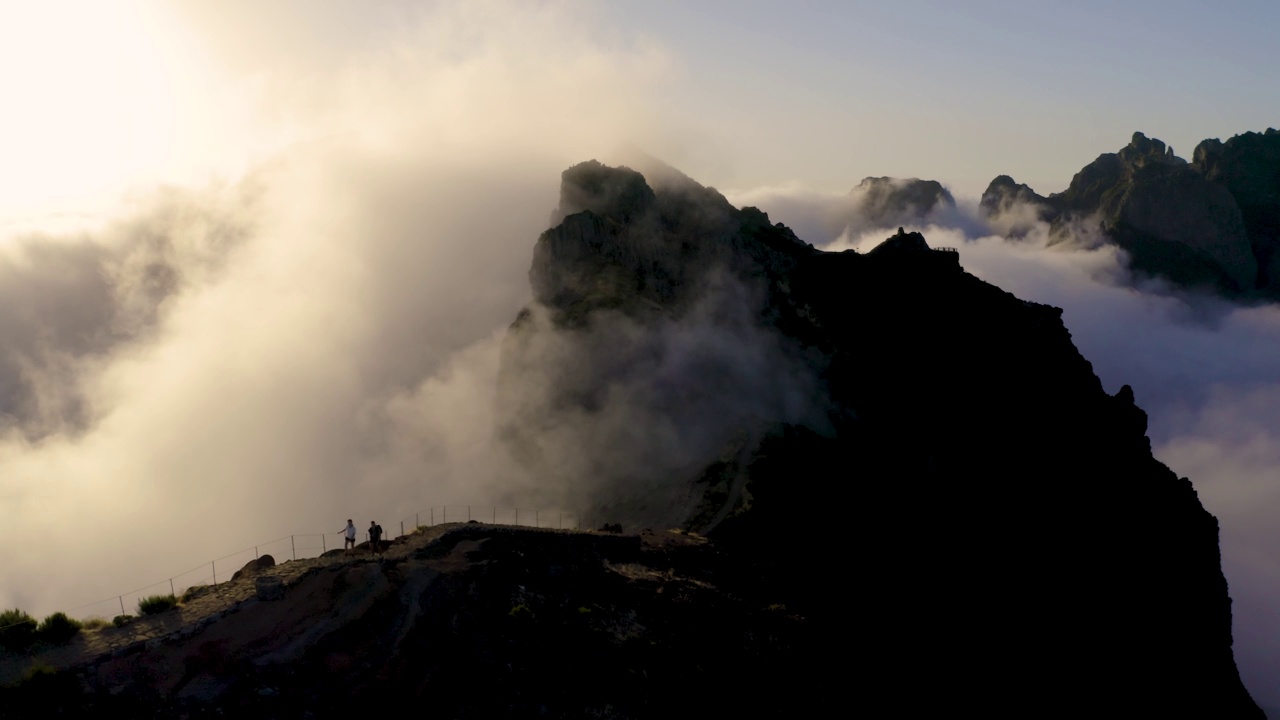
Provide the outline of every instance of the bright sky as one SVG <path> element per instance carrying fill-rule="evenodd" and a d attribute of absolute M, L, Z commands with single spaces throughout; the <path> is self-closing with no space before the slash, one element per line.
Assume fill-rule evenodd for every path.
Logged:
<path fill-rule="evenodd" d="M 996 174 L 1007 173 L 1045 193 L 1064 189 L 1072 174 L 1101 152 L 1119 149 L 1135 129 L 1165 140 L 1186 156 L 1205 137 L 1223 137 L 1280 123 L 1280 93 L 1268 92 L 1280 53 L 1272 33 L 1280 24 L 1280 4 L 1264 2 L 1118 2 L 1101 0 L 1067 3 L 1028 0 L 957 2 L 918 0 L 895 2 L 773 2 L 718 0 L 694 2 L 628 1 L 613 4 L 616 22 L 674 50 L 682 75 L 670 88 L 671 105 L 710 134 L 703 176 L 724 175 L 723 182 L 746 186 L 790 181 L 813 189 L 846 190 L 866 175 L 917 176 L 938 179 L 967 194 L 978 194 Z"/>
<path fill-rule="evenodd" d="M 1280 93 L 1268 92 L 1280 52 L 1271 34 L 1280 24 L 1280 5 L 1264 2 L 940 2 L 804 2 L 620 0 L 608 3 L 571 3 L 585 33 L 619 48 L 651 47 L 662 60 L 651 95 L 661 124 L 639 140 L 711 185 L 736 191 L 776 184 L 825 191 L 846 191 L 867 174 L 939 178 L 959 194 L 977 195 L 996 174 L 1009 174 L 1045 193 L 1063 189 L 1073 173 L 1099 153 L 1120 148 L 1135 129 L 1165 140 L 1186 157 L 1198 141 L 1280 123 Z M 310 132 L 261 96 L 271 76 L 318 77 L 393 49 L 403 28 L 435 3 L 300 2 L 139 2 L 7 2 L 0 6 L 0 86 L 7 110 L 0 122 L 0 221 L 55 210 L 69 212 L 109 206 L 113 194 L 160 180 L 189 180 L 217 172 L 236 172 Z"/>
<path fill-rule="evenodd" d="M 321 528 L 356 513 L 392 518 L 386 508 L 350 508 L 376 497 L 406 514 L 435 501 L 488 502 L 511 480 L 498 468 L 478 487 L 492 429 L 480 399 L 493 392 L 501 333 L 527 297 L 528 255 L 552 208 L 561 169 L 632 142 L 732 197 L 846 192 L 866 176 L 922 177 L 974 199 L 997 174 L 1008 174 L 1044 193 L 1061 191 L 1084 164 L 1125 145 L 1135 130 L 1168 142 L 1185 158 L 1202 139 L 1279 126 L 1280 2 L 988 2 L 794 2 L 625 0 L 411 2 L 404 0 L 0 0 L 0 390 L 27 388 L 38 403 L 13 413 L 58 422 L 83 402 L 92 421 L 80 434 L 59 429 L 34 443 L 12 432 L 0 436 L 0 501 L 16 537 L 42 537 L 41 551 L 0 544 L 0 603 L 41 613 L 99 599 L 260 539 Z M 1172 302 L 1098 282 L 1115 259 L 1050 253 L 930 230 L 964 248 L 966 268 L 1028 298 L 1061 305 L 1074 338 L 1111 389 L 1132 381 L 1142 404 L 1164 386 L 1174 412 L 1152 415 L 1153 446 L 1192 480 L 1223 524 L 1224 562 L 1236 601 L 1237 659 L 1256 698 L 1280 707 L 1280 620 L 1271 611 L 1280 592 L 1274 468 L 1280 465 L 1279 403 L 1257 399 L 1280 398 L 1280 311 L 1233 309 L 1218 328 L 1189 324 Z M 233 181 L 266 165 L 266 191 L 251 182 L 241 198 Z"/>

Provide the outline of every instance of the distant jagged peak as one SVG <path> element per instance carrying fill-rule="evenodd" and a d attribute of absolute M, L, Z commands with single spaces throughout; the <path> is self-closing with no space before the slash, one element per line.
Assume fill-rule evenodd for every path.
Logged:
<path fill-rule="evenodd" d="M 866 177 L 851 191 L 850 196 L 858 214 L 864 222 L 882 226 L 888 226 L 922 218 L 941 208 L 954 208 L 956 204 L 953 196 L 942 184 L 934 180 L 923 180 L 916 178 Z"/>
<path fill-rule="evenodd" d="M 923 204 L 943 203 L 951 206 L 955 205 L 954 196 L 937 180 L 924 180 L 917 178 L 899 178 L 884 176 L 877 177 L 867 176 L 851 192 L 851 194 L 863 193 L 870 196 L 896 194 L 919 200 Z"/>
<path fill-rule="evenodd" d="M 723 195 L 713 188 L 702 185 L 669 164 L 633 146 L 626 146 L 612 153 L 609 159 L 618 164 L 610 165 L 594 159 L 574 165 L 562 173 L 560 207 L 552 214 L 551 223 L 553 227 L 570 214 L 587 210 L 625 224 L 656 204 L 664 206 L 668 212 L 678 212 L 680 205 L 695 206 L 706 212 L 722 215 L 732 213 L 735 208 Z"/>
<path fill-rule="evenodd" d="M 981 196 L 980 203 L 981 210 L 989 216 L 1007 213 L 1017 205 L 1026 204 L 1031 204 L 1043 206 L 1047 203 L 1047 199 L 1037 193 L 1028 185 L 1016 182 L 1013 178 L 1007 175 L 1000 175 L 993 179 Z"/>
<path fill-rule="evenodd" d="M 1174 149 L 1158 139 L 1148 138 L 1141 132 L 1134 132 L 1129 145 L 1119 151 L 1118 155 L 1123 164 L 1128 167 L 1140 167 L 1150 164 L 1156 163 L 1174 166 L 1182 166 L 1187 165 L 1186 161 L 1175 154 Z"/>

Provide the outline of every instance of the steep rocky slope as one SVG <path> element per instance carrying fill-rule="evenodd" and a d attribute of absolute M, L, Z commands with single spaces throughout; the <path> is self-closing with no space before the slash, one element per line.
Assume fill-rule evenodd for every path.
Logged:
<path fill-rule="evenodd" d="M 708 378 L 731 379 L 713 386 L 725 432 L 680 463 L 661 465 L 670 444 L 654 441 L 649 456 L 662 471 L 626 485 L 629 503 L 583 479 L 581 500 L 707 532 L 725 548 L 758 559 L 793 606 L 819 619 L 858 670 L 849 680 L 859 703 L 884 703 L 901 709 L 980 707 L 999 714 L 1103 708 L 1152 716 L 1196 710 L 1215 717 L 1257 717 L 1257 710 L 1239 682 L 1231 652 L 1230 601 L 1219 561 L 1216 521 L 1201 505 L 1191 484 L 1151 457 L 1145 418 L 1127 386 L 1110 396 L 1073 345 L 1058 309 L 1025 302 L 964 272 L 955 253 L 933 250 L 921 235 L 901 233 L 869 254 L 815 252 L 751 208 L 738 210 L 696 183 L 639 191 L 643 175 L 588 163 L 566 171 L 564 197 L 587 197 L 574 188 L 586 175 L 594 187 L 623 187 L 561 209 L 562 223 L 541 235 L 530 275 L 538 302 L 513 323 L 504 358 L 505 439 L 549 484 L 582 469 L 554 461 L 565 417 L 606 419 L 612 411 L 610 389 L 660 382 L 696 396 L 708 392 Z M 660 341 L 683 324 L 724 338 L 754 337 L 771 347 L 778 373 L 742 375 L 739 353 L 711 356 L 699 371 L 672 378 L 663 354 L 679 355 L 683 347 Z M 658 417 L 677 433 L 700 434 L 709 414 L 674 392 Z M 742 288 L 720 322 L 707 323 L 698 295 L 728 284 Z M 740 398 L 768 397 L 785 383 L 793 405 L 756 405 L 742 413 Z M 1175 166 L 1166 151 L 1149 146 L 1121 163 Z M 609 342 L 610 328 L 626 322 L 630 343 Z M 665 290 L 674 265 L 682 267 L 680 291 Z M 550 344 L 561 349 L 550 365 L 535 349 Z M 1120 218 L 1144 218 L 1125 201 Z M 634 438 L 620 431 L 604 436 L 619 443 Z M 605 376 L 582 369 L 609 366 Z"/>
<path fill-rule="evenodd" d="M 1135 132 L 1128 146 L 1115 153 L 1105 153 L 1077 173 L 1066 191 L 1043 198 L 1005 175 L 995 178 L 984 193 L 980 208 L 992 217 L 1021 204 L 1029 204 L 1054 225 L 1056 241 L 1070 240 L 1072 227 L 1080 224 L 1100 230 L 1104 238 L 1125 250 L 1137 272 L 1163 278 L 1183 287 L 1208 289 L 1232 298 L 1280 300 L 1276 247 L 1280 247 L 1280 131 L 1239 135 L 1225 142 L 1206 140 L 1196 148 L 1192 164 L 1178 157 L 1163 142 Z"/>

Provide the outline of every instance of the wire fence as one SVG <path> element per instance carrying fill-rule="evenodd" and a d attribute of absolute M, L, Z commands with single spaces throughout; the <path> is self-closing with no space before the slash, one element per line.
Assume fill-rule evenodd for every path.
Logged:
<path fill-rule="evenodd" d="M 268 554 L 276 561 L 313 559 L 344 547 L 343 531 L 331 533 L 298 534 L 280 537 L 207 561 L 154 583 L 67 610 L 67 615 L 83 618 L 139 614 L 141 601 L 149 597 L 171 595 L 180 599 L 191 587 L 206 586 L 213 588 L 232 579 L 233 575 L 251 561 Z M 411 534 L 418 529 L 445 524 L 471 522 L 555 529 L 582 529 L 584 516 L 578 512 L 483 505 L 444 505 L 430 507 L 413 513 L 400 520 L 397 527 L 384 527 L 384 539 L 393 539 Z M 27 623 L 23 621 L 0 627 L 0 631 Z M 361 532 L 364 541 L 369 540 L 367 528 Z"/>

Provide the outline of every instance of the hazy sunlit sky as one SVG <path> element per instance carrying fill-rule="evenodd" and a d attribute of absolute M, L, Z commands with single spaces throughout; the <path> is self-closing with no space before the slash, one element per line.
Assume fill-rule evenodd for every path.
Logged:
<path fill-rule="evenodd" d="M 395 520 L 429 505 L 553 497 L 492 456 L 490 416 L 502 333 L 527 299 L 531 248 L 555 205 L 561 169 L 634 143 L 731 198 L 751 200 L 795 227 L 817 227 L 796 197 L 828 201 L 870 175 L 939 179 L 963 207 L 923 229 L 932 243 L 959 246 L 965 269 L 1024 298 L 1061 306 L 1073 338 L 1111 393 L 1127 382 L 1150 415 L 1154 454 L 1192 482 L 1222 525 L 1224 567 L 1234 600 L 1236 655 L 1245 683 L 1261 703 L 1280 707 L 1280 526 L 1280 310 L 1174 298 L 1109 281 L 1124 272 L 1115 251 L 1044 252 L 1036 243 L 1010 244 L 964 210 L 999 173 L 1046 193 L 1062 191 L 1082 165 L 1124 146 L 1135 130 L 1168 142 L 1186 159 L 1200 140 L 1279 126 L 1280 2 L 1214 2 L 589 2 L 264 0 L 0 1 L 0 501 L 13 542 L 0 544 L 0 606 L 113 614 L 117 595 L 269 537 L 338 530 L 346 518 Z M 877 241 L 880 228 L 845 244 Z"/>
<path fill-rule="evenodd" d="M 621 0 L 607 3 L 571 3 L 567 12 L 595 42 L 649 53 L 649 110 L 663 122 L 634 138 L 710 184 L 727 189 L 789 184 L 814 190 L 846 190 L 867 174 L 939 178 L 957 193 L 977 195 L 995 174 L 1010 174 L 1044 193 L 1062 190 L 1076 170 L 1101 152 L 1117 150 L 1135 129 L 1165 140 L 1186 157 L 1201 139 L 1266 128 L 1280 117 L 1280 93 L 1268 92 L 1280 52 L 1272 34 L 1280 24 L 1280 5 L 1263 2 L 798 2 Z M 173 2 L 7 2 L 0 11 L 0 82 L 6 106 L 0 142 L 0 201 L 9 209 L 115 190 L 122 184 L 240 169 L 295 140 L 334 128 L 308 127 L 261 96 L 274 78 L 316 81 L 408 42 L 407 28 L 438 3 L 408 2 Z"/>

